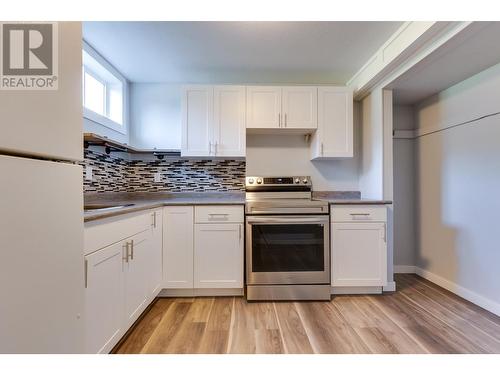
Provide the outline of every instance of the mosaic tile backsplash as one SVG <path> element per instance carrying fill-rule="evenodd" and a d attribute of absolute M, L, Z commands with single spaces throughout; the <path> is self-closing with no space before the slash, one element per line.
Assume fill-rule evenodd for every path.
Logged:
<path fill-rule="evenodd" d="M 127 160 L 113 155 L 109 155 L 86 149 L 84 155 L 83 167 L 92 166 L 92 181 L 84 179 L 84 193 L 113 192 L 175 192 L 188 191 L 193 192 L 216 191 L 244 191 L 246 164 L 244 160 L 194 160 L 181 158 L 145 161 L 141 160 Z M 154 175 L 159 171 L 161 178 L 161 182 L 154 182 Z"/>

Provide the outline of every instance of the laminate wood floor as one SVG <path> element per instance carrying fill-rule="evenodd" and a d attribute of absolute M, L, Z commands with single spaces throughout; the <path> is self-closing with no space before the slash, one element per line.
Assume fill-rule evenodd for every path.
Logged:
<path fill-rule="evenodd" d="M 351 295 L 334 297 L 331 302 L 248 302 L 242 297 L 191 298 L 162 298 L 157 300 L 114 351 L 116 353 L 500 353 L 500 318 L 418 276 L 406 274 L 396 276 L 398 291 L 389 294 L 368 296 Z"/>

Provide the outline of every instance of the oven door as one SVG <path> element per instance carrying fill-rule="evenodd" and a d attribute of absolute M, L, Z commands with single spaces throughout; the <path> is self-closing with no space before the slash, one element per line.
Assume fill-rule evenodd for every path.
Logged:
<path fill-rule="evenodd" d="M 304 216 L 288 215 L 286 216 L 246 216 L 246 250 L 247 284 L 252 285 L 281 284 L 330 284 L 329 247 L 329 215 L 313 216 Z"/>

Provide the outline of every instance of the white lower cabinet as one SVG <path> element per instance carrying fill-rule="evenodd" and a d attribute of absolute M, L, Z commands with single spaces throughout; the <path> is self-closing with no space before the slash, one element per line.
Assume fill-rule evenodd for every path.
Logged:
<path fill-rule="evenodd" d="M 149 287 L 149 293 L 156 296 L 161 290 L 163 282 L 163 213 L 163 209 L 161 208 L 151 213 L 151 219 L 152 223 L 151 225 L 152 247 L 151 255 L 149 258 L 149 278 L 150 282 Z"/>
<path fill-rule="evenodd" d="M 85 351 L 89 353 L 108 353 L 123 334 L 123 316 L 124 312 L 123 305 L 123 270 L 124 242 L 119 242 L 89 255 L 85 257 L 86 271 L 86 289 L 85 304 L 86 308 Z"/>
<path fill-rule="evenodd" d="M 149 279 L 149 266 L 148 262 L 152 254 L 152 238 L 150 230 L 147 230 L 134 236 L 127 240 L 125 248 L 126 252 L 125 257 L 124 271 L 125 287 L 125 324 L 127 328 L 131 326 L 150 302 Z"/>
<path fill-rule="evenodd" d="M 158 293 L 162 271 L 161 253 L 162 233 L 161 226 L 154 226 L 154 215 L 150 213 L 135 214 L 88 223 L 85 227 L 85 278 L 86 288 L 85 303 L 86 307 L 85 328 L 85 349 L 87 353 L 109 353 Z M 111 244 L 103 247 L 106 243 Z"/>
<path fill-rule="evenodd" d="M 165 288 L 178 289 L 182 289 L 193 288 L 193 249 L 194 237 L 193 233 L 194 219 L 194 206 L 170 206 L 164 208 L 164 212 L 163 231 L 164 235 L 163 254 L 163 283 Z"/>
<path fill-rule="evenodd" d="M 331 243 L 331 255 L 332 287 L 384 287 L 387 283 L 387 270 L 386 207 L 367 207 L 357 206 L 347 207 L 332 206 Z"/>
<path fill-rule="evenodd" d="M 243 289 L 243 283 L 244 235 L 243 230 L 244 210 L 242 205 L 214 205 L 210 206 L 172 206 L 164 208 L 164 258 L 164 287 L 168 296 L 177 289 L 174 295 L 188 295 L 197 294 L 196 290 L 205 289 Z"/>
<path fill-rule="evenodd" d="M 243 288 L 243 223 L 239 224 L 195 224 L 194 270 L 194 288 Z"/>

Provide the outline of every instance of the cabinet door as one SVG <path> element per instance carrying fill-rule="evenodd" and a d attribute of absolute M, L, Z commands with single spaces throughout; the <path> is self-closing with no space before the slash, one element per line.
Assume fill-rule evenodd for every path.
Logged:
<path fill-rule="evenodd" d="M 318 129 L 314 141 L 312 158 L 353 157 L 353 102 L 352 91 L 345 87 L 318 87 Z"/>
<path fill-rule="evenodd" d="M 283 112 L 282 127 L 293 129 L 317 129 L 317 87 L 305 86 L 296 86 L 294 87 L 282 87 L 282 104 Z"/>
<path fill-rule="evenodd" d="M 149 302 L 149 295 L 148 291 L 149 277 L 148 260 L 150 256 L 152 243 L 151 238 L 151 232 L 146 230 L 124 241 L 128 247 L 128 258 L 125 254 L 126 261 L 124 267 L 125 271 L 124 275 L 125 281 L 124 294 L 125 292 L 125 330 L 129 328 L 146 308 Z"/>
<path fill-rule="evenodd" d="M 271 129 L 280 127 L 281 120 L 281 87 L 265 86 L 247 86 L 247 104 L 246 108 L 247 116 L 247 128 L 254 129 Z"/>
<path fill-rule="evenodd" d="M 162 224 L 163 210 L 161 209 L 151 213 L 151 241 L 152 245 L 149 260 L 149 268 L 150 282 L 148 292 L 152 298 L 156 297 L 162 288 L 163 272 L 163 264 L 162 260 L 163 254 L 163 229 Z"/>
<path fill-rule="evenodd" d="M 195 241 L 194 272 L 195 288 L 243 288 L 243 224 L 195 224 Z"/>
<path fill-rule="evenodd" d="M 119 340 L 123 334 L 123 312 L 124 304 L 123 271 L 124 243 L 118 242 L 85 257 L 86 275 L 85 306 L 86 310 L 85 319 L 85 353 L 108 353 Z"/>
<path fill-rule="evenodd" d="M 213 136 L 212 132 L 213 110 L 213 90 L 212 86 L 187 86 L 183 88 L 182 99 L 182 139 L 181 156 L 209 156 L 212 151 L 212 142 Z"/>
<path fill-rule="evenodd" d="M 244 157 L 246 145 L 246 125 L 245 120 L 246 110 L 246 105 L 245 101 L 246 91 L 244 86 L 214 86 L 214 119 L 213 123 L 214 129 L 214 153 L 216 156 L 237 157 Z"/>
<path fill-rule="evenodd" d="M 387 282 L 387 258 L 386 227 L 385 223 L 378 222 L 374 223 L 333 223 L 331 234 L 331 252 L 332 286 L 385 286 Z"/>
<path fill-rule="evenodd" d="M 163 279 L 165 288 L 193 288 L 193 228 L 194 224 L 193 217 L 193 206 L 171 206 L 164 208 L 163 227 L 164 242 L 163 251 Z"/>

